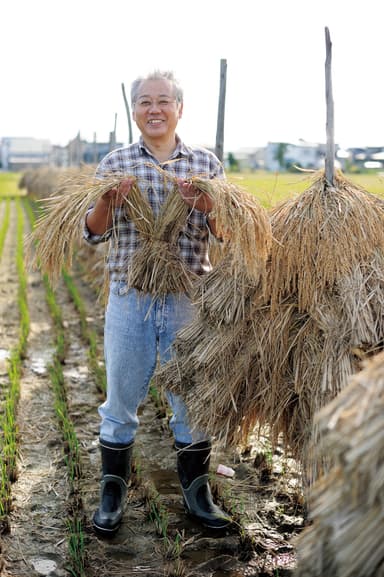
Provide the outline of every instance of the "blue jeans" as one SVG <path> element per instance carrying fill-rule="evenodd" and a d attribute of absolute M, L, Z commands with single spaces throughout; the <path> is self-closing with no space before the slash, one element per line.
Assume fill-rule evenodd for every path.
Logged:
<path fill-rule="evenodd" d="M 151 379 L 158 359 L 162 364 L 171 358 L 171 346 L 179 329 L 192 320 L 194 312 L 192 302 L 184 295 L 170 294 L 156 299 L 150 295 L 140 293 L 134 289 L 128 289 L 124 283 L 111 283 L 105 321 L 104 347 L 107 379 L 107 400 L 98 408 L 101 417 L 100 438 L 111 443 L 127 444 L 134 440 L 139 424 L 138 409 L 147 396 Z M 183 443 L 194 443 L 206 439 L 204 435 L 192 430 L 188 422 L 186 407 L 180 396 L 167 392 L 166 395 L 172 411 L 170 426 L 176 441 Z"/>

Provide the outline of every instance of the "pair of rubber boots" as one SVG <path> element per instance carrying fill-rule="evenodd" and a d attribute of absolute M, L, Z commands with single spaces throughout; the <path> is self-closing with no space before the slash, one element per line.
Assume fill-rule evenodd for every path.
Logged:
<path fill-rule="evenodd" d="M 176 442 L 175 446 L 177 453 L 177 468 L 187 512 L 205 526 L 214 529 L 222 529 L 231 524 L 231 518 L 220 509 L 213 501 L 208 479 L 211 445 L 209 441 L 204 441 L 199 443 L 191 445 Z M 96 532 L 105 536 L 114 535 L 119 528 L 124 512 L 131 466 L 133 442 L 127 446 L 108 443 L 100 439 L 100 445 L 102 461 L 102 474 L 100 504 L 93 517 L 93 526 Z"/>

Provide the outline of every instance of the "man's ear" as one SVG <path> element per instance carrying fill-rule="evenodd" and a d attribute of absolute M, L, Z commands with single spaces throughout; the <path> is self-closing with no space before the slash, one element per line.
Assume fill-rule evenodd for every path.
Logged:
<path fill-rule="evenodd" d="M 180 103 L 179 112 L 178 118 L 180 119 L 182 118 L 183 108 L 183 103 L 184 102 Z"/>

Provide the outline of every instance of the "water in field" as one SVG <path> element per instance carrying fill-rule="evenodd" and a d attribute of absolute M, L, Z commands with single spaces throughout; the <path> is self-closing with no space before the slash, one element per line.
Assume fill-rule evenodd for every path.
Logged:
<path fill-rule="evenodd" d="M 9 358 L 10 352 L 8 349 L 0 349 L 0 361 L 3 361 Z"/>

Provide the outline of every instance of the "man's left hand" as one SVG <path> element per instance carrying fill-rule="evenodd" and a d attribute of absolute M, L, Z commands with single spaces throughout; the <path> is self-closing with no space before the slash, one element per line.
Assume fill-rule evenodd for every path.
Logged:
<path fill-rule="evenodd" d="M 207 194 L 202 192 L 195 187 L 191 183 L 186 181 L 182 179 L 177 179 L 177 182 L 180 194 L 185 202 L 192 208 L 197 210 L 206 214 L 210 213 L 214 207 L 214 203 L 212 198 Z"/>

